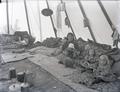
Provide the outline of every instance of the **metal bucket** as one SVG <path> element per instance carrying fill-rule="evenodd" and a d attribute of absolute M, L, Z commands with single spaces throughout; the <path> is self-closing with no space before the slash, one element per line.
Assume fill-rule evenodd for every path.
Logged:
<path fill-rule="evenodd" d="M 21 92 L 29 92 L 29 84 L 27 83 L 22 83 L 21 86 Z"/>
<path fill-rule="evenodd" d="M 9 69 L 9 78 L 11 79 L 16 78 L 16 69 L 12 67 L 12 68 Z"/>
<path fill-rule="evenodd" d="M 17 74 L 17 81 L 23 83 L 25 80 L 25 73 L 24 72 L 20 72 L 18 73 Z"/>

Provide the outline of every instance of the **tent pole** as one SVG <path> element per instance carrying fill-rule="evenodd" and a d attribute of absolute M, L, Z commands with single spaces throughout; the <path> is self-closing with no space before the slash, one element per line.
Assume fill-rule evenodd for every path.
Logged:
<path fill-rule="evenodd" d="M 57 37 L 57 31 L 54 24 L 52 16 L 50 14 L 50 17 L 53 28 L 55 35 L 56 39 Z M 49 10 L 50 8 L 49 7 L 48 0 L 46 0 L 46 3 Z"/>
<path fill-rule="evenodd" d="M 75 37 L 76 40 L 76 36 L 72 26 L 67 12 L 65 8 L 65 14 L 68 19 L 68 22 L 69 20 L 71 30 Z M 63 3 L 63 0 L 61 0 L 61 3 Z"/>
<path fill-rule="evenodd" d="M 83 7 L 83 6 L 80 0 L 78 0 L 78 4 L 83 15 L 84 19 L 88 19 Z M 97 42 L 93 33 L 91 26 L 88 24 L 88 28 L 92 38 L 96 44 L 96 42 Z"/>
<path fill-rule="evenodd" d="M 26 16 L 27 22 L 29 33 L 31 36 L 31 31 L 29 22 L 28 13 L 27 9 L 26 0 L 24 0 L 24 4 Z"/>
<path fill-rule="evenodd" d="M 42 41 L 42 31 L 41 24 L 41 20 L 40 11 L 39 0 L 38 1 L 37 5 L 38 4 L 37 6 L 39 15 L 39 23 L 40 35 L 40 41 Z"/>
<path fill-rule="evenodd" d="M 114 31 L 113 24 L 108 14 L 101 1 L 99 0 L 97 0 L 98 3 L 102 11 L 108 22 L 112 30 Z"/>
<path fill-rule="evenodd" d="M 9 11 L 8 0 L 6 0 L 6 8 L 7 20 L 7 30 L 8 34 L 10 34 L 9 25 Z"/>

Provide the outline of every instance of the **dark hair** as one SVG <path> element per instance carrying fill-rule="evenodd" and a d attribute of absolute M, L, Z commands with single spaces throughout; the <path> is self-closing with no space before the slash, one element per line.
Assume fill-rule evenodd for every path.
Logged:
<path fill-rule="evenodd" d="M 68 38 L 69 35 L 74 36 L 74 34 L 72 33 L 68 33 L 67 36 Z"/>

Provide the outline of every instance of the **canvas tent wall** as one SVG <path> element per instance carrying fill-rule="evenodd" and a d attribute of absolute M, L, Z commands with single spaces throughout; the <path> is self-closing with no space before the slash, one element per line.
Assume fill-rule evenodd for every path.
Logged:
<path fill-rule="evenodd" d="M 89 20 L 93 33 L 94 34 L 97 41 L 97 42 L 101 43 L 108 44 L 112 45 L 113 41 L 112 40 L 111 33 L 112 35 L 112 30 L 101 9 L 98 3 L 97 4 L 97 0 L 89 1 L 85 0 L 81 0 L 82 5 Z M 36 40 L 43 40 L 47 38 L 48 37 L 55 37 L 51 22 L 49 17 L 46 17 L 41 14 L 41 10 L 47 7 L 45 0 L 26 0 L 27 2 L 27 6 L 30 24 L 31 29 L 32 33 L 33 36 L 36 37 Z M 63 0 L 66 4 L 66 10 L 67 12 L 74 31 L 77 38 L 81 37 L 86 40 L 89 38 L 90 39 L 92 39 L 91 35 L 88 29 L 84 27 L 83 20 L 84 19 L 81 11 L 77 2 L 77 0 Z M 12 34 L 15 30 L 19 30 L 23 31 L 28 30 L 25 14 L 25 12 L 23 0 L 9 0 L 9 10 L 10 28 L 10 33 Z M 103 4 L 114 25 L 118 25 L 120 24 L 118 20 L 119 19 L 119 15 L 118 12 L 120 8 L 120 6 L 119 8 L 120 3 L 119 1 L 113 0 L 112 1 L 108 0 L 109 1 L 102 1 Z M 1 19 L 0 26 L 0 32 L 2 33 L 6 33 L 6 27 L 5 27 L 7 23 L 6 18 L 6 8 L 5 1 L 7 0 L 3 0 L 3 1 L 0 5 L 0 21 Z M 65 25 L 64 21 L 65 17 L 65 13 L 63 12 L 61 12 L 62 16 L 62 29 L 57 31 L 58 37 L 62 37 L 62 38 L 66 36 L 68 32 L 71 32 L 71 29 L 66 26 Z M 54 13 L 52 16 L 53 19 L 55 24 L 56 24 L 56 14 L 57 6 L 60 2 L 60 0 L 48 0 L 50 8 L 52 9 Z M 39 8 L 40 12 L 38 12 L 38 2 L 39 4 Z M 39 21 L 39 13 L 40 15 L 40 20 L 42 21 Z M 40 34 L 40 30 L 41 28 L 41 32 Z"/>

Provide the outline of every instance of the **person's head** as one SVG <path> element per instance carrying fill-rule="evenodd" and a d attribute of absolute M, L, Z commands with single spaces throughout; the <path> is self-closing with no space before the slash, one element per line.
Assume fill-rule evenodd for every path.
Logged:
<path fill-rule="evenodd" d="M 95 54 L 95 50 L 94 49 L 90 49 L 89 52 L 89 54 L 92 58 Z"/>
<path fill-rule="evenodd" d="M 107 56 L 105 55 L 101 55 L 100 58 L 99 65 L 103 65 L 104 66 L 108 64 L 108 60 L 109 61 Z"/>
<path fill-rule="evenodd" d="M 86 45 L 85 46 L 85 50 L 90 50 L 90 48 L 91 48 L 89 44 L 88 44 Z"/>
<path fill-rule="evenodd" d="M 74 33 L 68 33 L 67 36 L 67 38 L 69 42 L 74 41 L 74 37 L 75 38 L 73 34 Z"/>

